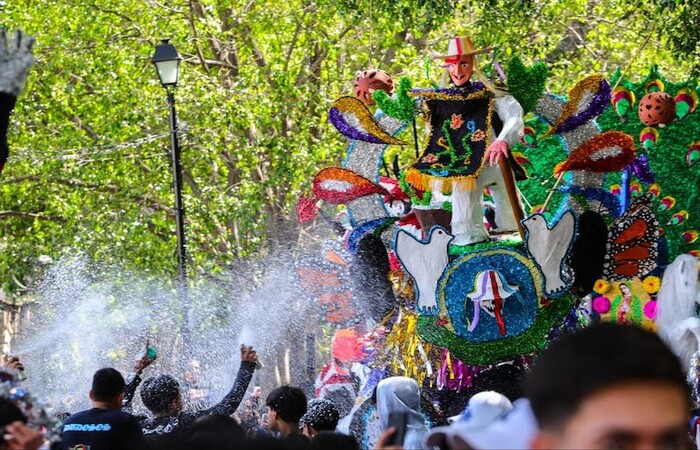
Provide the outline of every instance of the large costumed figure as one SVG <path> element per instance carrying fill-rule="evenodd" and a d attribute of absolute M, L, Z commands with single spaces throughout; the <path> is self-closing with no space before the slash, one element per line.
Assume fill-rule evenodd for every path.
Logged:
<path fill-rule="evenodd" d="M 523 109 L 514 97 L 482 76 L 482 81 L 472 82 L 471 77 L 475 71 L 479 74 L 474 57 L 490 49 L 475 49 L 469 37 L 457 37 L 450 40 L 448 55 L 442 57 L 454 87 L 434 90 L 416 90 L 412 93 L 420 98 L 430 126 L 430 137 L 422 154 L 406 173 L 405 181 L 419 192 L 431 192 L 431 203 L 426 206 L 415 206 L 419 210 L 442 210 L 446 193 L 450 194 L 452 212 L 451 232 L 455 237 L 453 244 L 462 245 L 489 240 L 489 235 L 483 220 L 483 190 L 488 188 L 495 202 L 495 224 L 500 232 L 518 230 L 518 219 L 522 218 L 521 207 L 516 195 L 507 193 L 508 184 L 514 192 L 511 169 L 501 170 L 501 165 L 509 166 L 509 148 L 519 142 L 523 127 Z"/>

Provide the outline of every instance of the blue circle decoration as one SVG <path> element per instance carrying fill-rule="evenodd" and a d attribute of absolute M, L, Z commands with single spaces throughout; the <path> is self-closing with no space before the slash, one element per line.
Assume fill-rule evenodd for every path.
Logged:
<path fill-rule="evenodd" d="M 440 302 L 445 306 L 456 335 L 470 342 L 488 342 L 519 335 L 531 327 L 537 316 L 539 301 L 538 284 L 541 276 L 530 260 L 523 254 L 512 249 L 496 248 L 462 255 L 447 267 L 438 283 Z M 498 320 L 481 307 L 481 303 L 472 301 L 467 295 L 480 289 L 475 284 L 479 273 L 488 270 L 497 271 L 502 281 L 517 290 L 504 300 L 500 312 L 504 327 L 499 327 Z M 475 315 L 478 320 L 474 325 Z"/>

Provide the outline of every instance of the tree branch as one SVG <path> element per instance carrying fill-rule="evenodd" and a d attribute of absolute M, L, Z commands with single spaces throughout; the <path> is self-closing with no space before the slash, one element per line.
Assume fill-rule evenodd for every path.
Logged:
<path fill-rule="evenodd" d="M 56 177 L 47 177 L 39 175 L 34 175 L 30 176 L 20 177 L 12 179 L 4 180 L 2 184 L 14 184 L 31 181 L 39 181 L 43 183 L 53 183 L 73 188 L 78 188 L 91 190 L 99 192 L 116 193 L 121 193 L 125 190 L 113 184 L 86 183 L 73 179 L 67 179 Z M 132 194 L 127 196 L 132 200 L 143 204 L 152 209 L 164 212 L 169 216 L 174 217 L 175 213 L 174 209 L 163 204 L 145 194 Z"/>
<path fill-rule="evenodd" d="M 41 214 L 9 210 L 11 211 L 0 211 L 0 219 L 15 217 L 19 218 L 35 220 L 51 221 L 59 223 L 65 223 L 66 219 L 58 216 L 44 215 Z"/>
<path fill-rule="evenodd" d="M 196 25 L 194 16 L 195 0 L 189 0 L 189 11 L 188 20 L 190 24 L 194 37 L 194 42 L 195 48 L 201 64 L 205 71 L 207 75 L 210 75 L 210 71 L 206 61 L 203 54 L 202 50 L 199 44 L 199 37 Z M 198 11 L 198 15 L 201 15 L 201 11 L 203 11 L 202 5 L 197 0 Z"/>

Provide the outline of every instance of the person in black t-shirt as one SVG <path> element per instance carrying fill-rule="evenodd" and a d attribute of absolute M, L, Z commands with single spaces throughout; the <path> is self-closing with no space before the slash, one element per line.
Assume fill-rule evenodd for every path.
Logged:
<path fill-rule="evenodd" d="M 268 408 L 267 419 L 270 429 L 274 432 L 278 432 L 280 437 L 288 448 L 296 450 L 304 450 L 308 448 L 310 439 L 302 434 L 299 424 L 301 418 L 307 411 L 307 400 L 303 391 L 299 387 L 282 386 L 270 392 L 266 399 L 266 404 Z"/>
<path fill-rule="evenodd" d="M 153 417 L 140 420 L 142 431 L 146 440 L 151 446 L 170 449 L 179 447 L 184 441 L 187 432 L 192 423 L 200 417 L 210 414 L 217 414 L 229 416 L 235 412 L 242 400 L 255 370 L 258 356 L 252 347 L 241 346 L 241 365 L 231 390 L 219 403 L 210 408 L 191 412 L 183 412 L 183 399 L 180 390 L 180 383 L 170 375 L 160 375 L 144 379 L 140 394 L 144 405 L 149 409 Z M 137 372 L 131 379 L 125 390 L 125 399 L 123 410 L 131 412 L 131 401 L 141 380 Z"/>
<path fill-rule="evenodd" d="M 90 398 L 92 402 L 93 408 L 72 415 L 65 420 L 62 429 L 62 441 L 59 448 L 65 450 L 77 448 L 87 448 L 91 450 L 100 450 L 143 449 L 145 445 L 140 425 L 135 417 L 121 411 L 124 394 L 125 381 L 121 374 L 113 368 L 104 368 L 99 370 L 94 374 Z"/>

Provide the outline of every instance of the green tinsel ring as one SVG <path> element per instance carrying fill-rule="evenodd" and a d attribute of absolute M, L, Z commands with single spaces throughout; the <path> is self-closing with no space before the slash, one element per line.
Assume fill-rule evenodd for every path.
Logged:
<path fill-rule="evenodd" d="M 524 243 L 520 240 L 511 240 L 508 239 L 495 242 L 489 241 L 459 246 L 459 245 L 450 244 L 448 248 L 448 255 L 460 255 L 469 252 L 474 252 L 482 250 L 502 247 L 517 248 L 524 248 Z"/>
<path fill-rule="evenodd" d="M 552 301 L 550 305 L 540 309 L 536 319 L 531 327 L 519 335 L 488 342 L 469 342 L 450 332 L 446 328 L 436 325 L 434 316 L 420 316 L 417 321 L 417 331 L 422 338 L 434 345 L 447 348 L 453 356 L 470 365 L 491 365 L 533 352 L 544 347 L 547 342 L 547 337 L 555 325 L 560 324 L 573 305 L 572 297 L 569 293 Z"/>

